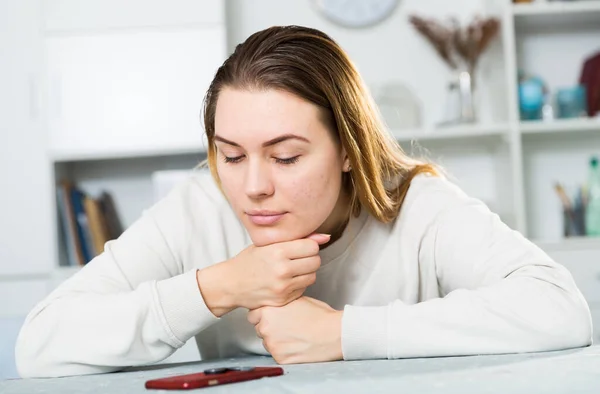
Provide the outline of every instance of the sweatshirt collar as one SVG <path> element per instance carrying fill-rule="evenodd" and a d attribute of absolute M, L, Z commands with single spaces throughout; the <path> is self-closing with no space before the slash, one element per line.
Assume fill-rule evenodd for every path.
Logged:
<path fill-rule="evenodd" d="M 342 236 L 324 249 L 319 252 L 321 259 L 321 266 L 322 266 L 342 255 L 353 242 L 360 233 L 364 226 L 369 216 L 366 208 L 362 207 L 361 212 L 358 217 L 351 217 L 342 234 Z"/>

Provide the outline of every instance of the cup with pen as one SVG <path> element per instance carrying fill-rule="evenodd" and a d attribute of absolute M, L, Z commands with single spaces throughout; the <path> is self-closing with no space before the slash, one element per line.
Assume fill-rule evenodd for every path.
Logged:
<path fill-rule="evenodd" d="M 564 221 L 564 236 L 583 236 L 600 237 L 600 159 L 596 154 L 589 159 L 588 179 L 586 184 L 578 189 L 573 204 L 561 184 L 555 183 L 555 189 L 561 201 L 563 207 Z"/>
<path fill-rule="evenodd" d="M 566 237 L 581 236 L 585 236 L 586 234 L 585 208 L 587 204 L 586 198 L 587 194 L 584 186 L 578 188 L 573 202 L 571 201 L 564 188 L 560 183 L 555 183 L 554 188 L 561 202 L 563 211 L 563 235 Z"/>

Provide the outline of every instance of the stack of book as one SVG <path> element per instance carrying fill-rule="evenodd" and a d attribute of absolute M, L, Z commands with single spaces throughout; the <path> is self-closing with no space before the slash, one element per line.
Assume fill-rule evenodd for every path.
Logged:
<path fill-rule="evenodd" d="M 123 229 L 116 210 L 112 196 L 106 190 L 97 198 L 92 198 L 72 183 L 68 181 L 61 181 L 57 186 L 57 196 L 61 227 L 64 236 L 69 266 L 80 266 L 84 265 L 103 252 L 105 243 L 110 240 L 118 238 L 122 234 Z"/>

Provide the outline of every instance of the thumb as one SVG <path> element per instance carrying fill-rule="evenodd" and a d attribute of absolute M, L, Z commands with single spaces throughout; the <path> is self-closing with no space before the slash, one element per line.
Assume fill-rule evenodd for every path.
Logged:
<path fill-rule="evenodd" d="M 247 319 L 249 323 L 255 326 L 260 322 L 262 313 L 262 308 L 257 308 L 259 309 L 255 309 L 248 312 Z"/>
<path fill-rule="evenodd" d="M 327 243 L 330 240 L 331 236 L 330 234 L 314 233 L 305 238 L 311 239 L 315 241 L 320 245 Z"/>

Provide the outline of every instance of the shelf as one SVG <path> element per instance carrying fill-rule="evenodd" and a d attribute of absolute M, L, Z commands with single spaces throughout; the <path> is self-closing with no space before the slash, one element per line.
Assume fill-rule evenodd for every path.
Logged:
<path fill-rule="evenodd" d="M 600 12 L 600 0 L 581 0 L 577 1 L 539 1 L 531 3 L 519 3 L 513 5 L 513 14 L 517 16 L 538 16 L 556 14 L 560 14 L 564 15 L 594 12 Z"/>
<path fill-rule="evenodd" d="M 558 27 L 573 26 L 579 28 L 587 26 L 600 28 L 600 0 L 580 0 L 578 1 L 563 2 L 557 1 L 543 2 L 539 1 L 531 3 L 514 4 L 512 8 L 516 24 L 519 29 L 536 30 L 544 27 L 554 29 Z"/>
<path fill-rule="evenodd" d="M 29 273 L 18 273 L 0 274 L 0 282 L 21 281 L 42 280 L 46 280 L 50 279 L 62 281 L 68 278 L 80 270 L 83 267 L 75 266 L 60 266 L 49 271 Z"/>
<path fill-rule="evenodd" d="M 600 250 L 600 237 L 574 237 L 553 241 L 534 241 L 535 244 L 545 251 L 567 251 L 590 250 Z"/>
<path fill-rule="evenodd" d="M 558 119 L 551 121 L 525 121 L 520 123 L 520 129 L 522 134 L 527 135 L 537 135 L 560 134 L 564 135 L 576 133 L 579 135 L 584 134 L 592 134 L 596 133 L 600 137 L 600 118 L 586 118 L 582 119 Z"/>
<path fill-rule="evenodd" d="M 63 279 L 63 280 L 68 278 L 78 272 L 84 267 L 80 266 L 59 266 L 52 271 L 51 276 L 54 278 Z"/>
<path fill-rule="evenodd" d="M 400 142 L 407 141 L 442 141 L 466 139 L 501 138 L 507 134 L 509 127 L 505 124 L 498 124 L 484 125 L 475 124 L 473 125 L 466 125 L 432 129 L 402 130 L 392 131 L 392 135 Z"/>
<path fill-rule="evenodd" d="M 134 149 L 122 149 L 122 148 L 95 150 L 54 150 L 50 151 L 50 159 L 54 162 L 63 162 L 86 161 L 98 160 L 121 159 L 148 157 L 173 156 L 178 155 L 206 154 L 206 146 L 202 143 L 197 143 L 184 146 L 160 147 L 153 146 L 151 147 L 142 147 Z"/>

